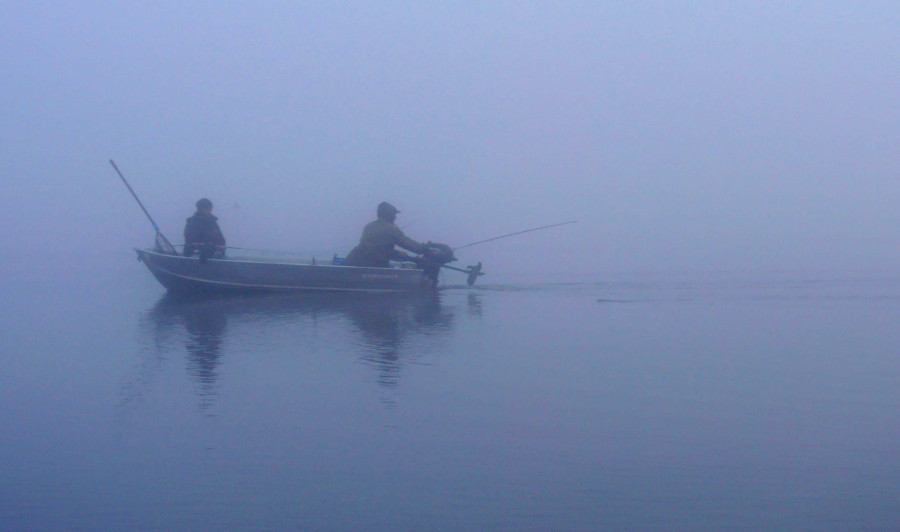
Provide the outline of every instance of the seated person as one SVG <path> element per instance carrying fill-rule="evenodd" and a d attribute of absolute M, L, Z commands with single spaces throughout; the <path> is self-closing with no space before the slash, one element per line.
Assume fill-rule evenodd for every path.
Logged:
<path fill-rule="evenodd" d="M 410 260 L 408 256 L 394 248 L 398 246 L 415 253 L 425 253 L 426 245 L 415 241 L 405 236 L 401 229 L 395 225 L 396 215 L 400 212 L 389 203 L 383 202 L 377 206 L 377 219 L 367 224 L 364 229 L 358 245 L 350 251 L 345 260 L 345 264 L 349 266 L 388 267 L 390 260 Z"/>
<path fill-rule="evenodd" d="M 187 258 L 199 251 L 201 261 L 205 262 L 207 258 L 220 258 L 224 256 L 226 241 L 217 223 L 217 217 L 211 214 L 213 206 L 209 199 L 203 198 L 196 202 L 196 211 L 191 217 L 187 218 L 184 233 L 185 244 L 183 253 Z"/>

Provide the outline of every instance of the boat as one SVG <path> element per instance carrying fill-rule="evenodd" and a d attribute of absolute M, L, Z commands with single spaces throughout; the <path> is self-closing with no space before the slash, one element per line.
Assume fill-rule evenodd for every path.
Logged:
<path fill-rule="evenodd" d="M 296 292 L 300 291 L 394 293 L 434 289 L 437 284 L 437 273 L 443 265 L 453 259 L 451 249 L 434 243 L 425 254 L 414 262 L 395 263 L 391 268 L 345 266 L 338 257 L 325 261 L 292 257 L 282 254 L 236 250 L 227 250 L 222 258 L 186 257 L 158 246 L 151 249 L 135 249 L 138 258 L 168 291 L 179 293 L 254 292 Z"/>
<path fill-rule="evenodd" d="M 184 256 L 167 239 L 114 161 L 110 158 L 109 162 L 150 222 L 156 232 L 156 244 L 154 248 L 136 249 L 138 260 L 144 263 L 156 279 L 170 292 L 192 293 L 225 292 L 294 292 L 299 291 L 397 293 L 437 289 L 438 275 L 442 268 L 466 273 L 468 286 L 472 286 L 479 276 L 483 275 L 481 262 L 463 269 L 448 265 L 455 260 L 454 251 L 476 245 L 530 232 L 576 223 L 575 220 L 537 227 L 481 240 L 453 248 L 444 244 L 427 243 L 421 255 L 404 259 L 385 268 L 349 266 L 336 256 L 329 262 L 322 263 L 312 259 L 289 258 L 285 255 L 246 255 L 241 248 L 227 248 L 221 257 L 209 256 L 201 250 L 200 256 Z"/>

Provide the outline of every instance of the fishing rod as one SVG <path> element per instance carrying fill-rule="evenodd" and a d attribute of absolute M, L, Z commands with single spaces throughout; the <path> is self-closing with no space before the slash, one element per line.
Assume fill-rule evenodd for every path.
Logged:
<path fill-rule="evenodd" d="M 454 248 L 453 251 L 483 243 L 489 242 L 512 236 L 569 224 L 577 223 L 577 220 L 570 221 L 552 224 L 511 233 L 471 243 Z M 467 274 L 467 282 L 468 286 L 472 286 L 480 275 L 485 275 L 482 271 L 482 263 L 480 262 L 474 266 L 469 266 L 465 269 L 455 267 L 444 264 L 440 265 L 445 268 Z"/>
<path fill-rule="evenodd" d="M 177 254 L 174 247 L 160 231 L 158 226 L 130 185 L 113 160 L 111 158 L 109 161 L 112 166 L 151 223 L 156 233 L 157 246 L 162 250 L 170 254 Z"/>
<path fill-rule="evenodd" d="M 409 222 L 401 227 L 401 230 L 404 230 L 413 224 L 423 219 L 421 217 Z"/>
<path fill-rule="evenodd" d="M 577 223 L 577 220 L 562 222 L 534 228 L 524 230 L 475 242 L 466 244 L 452 249 L 455 251 L 464 248 L 480 244 L 497 240 L 508 237 L 530 232 L 536 231 L 569 224 Z"/>

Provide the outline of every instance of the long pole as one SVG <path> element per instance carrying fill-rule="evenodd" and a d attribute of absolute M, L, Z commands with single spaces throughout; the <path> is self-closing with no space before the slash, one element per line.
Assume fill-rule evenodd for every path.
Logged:
<path fill-rule="evenodd" d="M 493 241 L 512 236 L 539 230 L 575 223 L 577 223 L 577 220 L 570 221 L 552 224 L 540 227 L 533 228 L 520 231 L 475 242 L 454 248 L 454 251 L 479 244 Z"/>
<path fill-rule="evenodd" d="M 111 158 L 109 161 L 112 166 L 115 170 L 123 182 L 139 205 L 151 223 L 156 232 L 159 233 L 159 229 L 157 225 L 132 188 L 122 173 L 116 165 L 114 161 Z"/>
<path fill-rule="evenodd" d="M 165 236 L 162 234 L 157 225 L 134 191 L 112 159 L 108 160 L 141 208 L 151 223 L 156 233 L 156 250 L 163 253 L 175 255 L 178 254 L 174 247 Z"/>

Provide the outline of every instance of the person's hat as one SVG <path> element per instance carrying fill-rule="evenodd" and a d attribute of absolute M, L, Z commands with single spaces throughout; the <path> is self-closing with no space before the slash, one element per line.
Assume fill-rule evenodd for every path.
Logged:
<path fill-rule="evenodd" d="M 383 217 L 388 216 L 402 212 L 397 209 L 397 208 L 390 204 L 386 202 L 381 202 L 377 208 L 377 213 L 378 217 Z"/>

